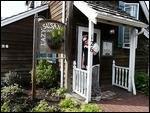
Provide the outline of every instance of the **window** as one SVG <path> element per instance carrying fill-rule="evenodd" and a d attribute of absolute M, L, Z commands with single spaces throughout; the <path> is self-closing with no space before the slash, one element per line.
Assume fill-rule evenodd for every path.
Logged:
<path fill-rule="evenodd" d="M 128 27 L 123 27 L 119 26 L 118 37 L 118 47 L 120 47 L 129 49 L 130 48 L 130 44 L 129 37 L 131 33 L 131 29 Z M 139 9 L 139 4 L 137 3 L 127 3 L 120 1 L 119 2 L 119 7 L 125 11 L 132 16 L 136 18 L 135 19 L 139 20 L 138 19 Z M 136 38 L 136 48 L 137 46 L 137 36 Z M 136 33 L 139 31 L 135 30 L 135 34 Z"/>

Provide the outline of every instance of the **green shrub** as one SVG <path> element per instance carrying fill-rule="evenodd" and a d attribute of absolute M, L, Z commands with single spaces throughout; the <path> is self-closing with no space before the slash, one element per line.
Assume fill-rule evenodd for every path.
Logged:
<path fill-rule="evenodd" d="M 1 101 L 7 101 L 15 98 L 16 95 L 22 92 L 22 89 L 17 85 L 19 84 L 13 84 L 15 85 L 6 86 L 2 87 L 1 90 Z"/>
<path fill-rule="evenodd" d="M 1 105 L 1 112 L 10 112 L 9 101 L 5 102 Z"/>
<path fill-rule="evenodd" d="M 7 86 L 11 85 L 15 83 L 21 86 L 25 85 L 30 84 L 30 79 L 28 79 L 28 80 L 23 77 L 22 75 L 17 73 L 18 72 L 9 71 L 9 72 L 4 74 L 3 80 L 4 84 L 8 85 Z"/>
<path fill-rule="evenodd" d="M 39 105 L 35 106 L 32 110 L 29 111 L 32 112 L 51 112 L 55 111 L 55 107 L 53 105 L 52 107 L 50 106 L 49 105 L 45 100 L 41 100 L 38 104 Z"/>
<path fill-rule="evenodd" d="M 20 104 L 16 104 L 12 109 L 12 112 L 24 112 L 25 110 L 28 106 L 28 104 L 26 103 L 18 103 Z"/>
<path fill-rule="evenodd" d="M 97 104 L 89 104 L 83 103 L 81 107 L 81 110 L 79 111 L 84 112 L 102 112 L 104 111 L 100 109 Z"/>
<path fill-rule="evenodd" d="M 63 111 L 67 111 L 68 113 L 69 110 L 73 111 L 78 109 L 79 108 L 79 104 L 72 98 L 66 98 L 62 100 L 61 100 L 58 105 L 60 107 L 61 107 L 62 112 Z"/>
<path fill-rule="evenodd" d="M 16 74 L 18 73 L 16 72 L 9 71 L 9 72 L 4 74 L 4 78 L 3 79 L 5 84 L 10 85 L 14 84 L 15 83 L 19 84 L 17 83 L 19 83 L 20 75 Z"/>
<path fill-rule="evenodd" d="M 99 108 L 97 104 L 91 104 L 83 103 L 81 104 L 74 100 L 76 99 L 73 98 L 66 98 L 62 100 L 61 100 L 58 105 L 59 105 L 59 106 L 61 110 L 61 111 L 66 112 L 103 112 L 103 110 Z"/>
<path fill-rule="evenodd" d="M 46 88 L 55 87 L 56 87 L 59 85 L 58 81 L 59 83 L 60 76 L 60 72 L 57 68 L 53 67 L 53 65 L 48 62 L 46 61 L 48 60 L 42 59 L 41 60 L 40 59 L 36 68 L 36 80 L 37 84 Z M 29 73 L 32 73 L 32 69 L 31 72 Z"/>
<path fill-rule="evenodd" d="M 64 88 L 60 88 L 58 89 L 50 95 L 57 97 L 59 99 L 65 98 L 66 89 Z"/>
<path fill-rule="evenodd" d="M 145 93 L 149 95 L 149 77 L 146 73 L 142 72 L 135 72 L 135 84 L 137 88 L 138 89 L 145 92 Z"/>

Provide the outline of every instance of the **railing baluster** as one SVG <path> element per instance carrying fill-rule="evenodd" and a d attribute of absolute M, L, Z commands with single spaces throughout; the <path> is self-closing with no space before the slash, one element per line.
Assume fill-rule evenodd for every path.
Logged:
<path fill-rule="evenodd" d="M 81 96 L 85 98 L 86 98 L 87 92 L 87 70 L 85 70 L 79 69 L 74 66 L 73 71 L 73 76 L 75 77 L 72 77 L 76 80 L 73 80 L 75 86 L 74 87 L 74 92 L 75 92 Z"/>
<path fill-rule="evenodd" d="M 122 69 L 122 84 L 120 85 L 124 86 L 124 70 L 126 69 Z"/>
<path fill-rule="evenodd" d="M 128 75 L 128 70 L 126 68 L 125 75 L 125 87 L 127 87 L 127 82 L 128 84 L 127 75 L 128 77 L 127 73 Z"/>
<path fill-rule="evenodd" d="M 116 84 L 118 84 L 118 68 L 116 66 Z"/>
<path fill-rule="evenodd" d="M 119 86 L 121 83 L 121 68 L 119 68 L 119 76 L 118 81 L 119 79 Z"/>
<path fill-rule="evenodd" d="M 113 79 L 112 77 L 112 84 L 123 88 L 128 89 L 128 85 L 129 73 L 129 68 L 125 67 L 117 66 L 116 67 L 115 62 L 113 59 L 113 63 L 112 67 L 113 65 L 112 70 L 113 70 L 112 75 Z"/>

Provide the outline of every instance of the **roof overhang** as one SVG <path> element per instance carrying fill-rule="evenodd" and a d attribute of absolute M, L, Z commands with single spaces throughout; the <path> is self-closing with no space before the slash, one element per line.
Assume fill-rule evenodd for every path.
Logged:
<path fill-rule="evenodd" d="M 144 34 L 148 39 L 149 37 L 149 31 L 146 29 L 144 29 Z"/>
<path fill-rule="evenodd" d="M 148 23 L 149 23 L 149 11 L 146 5 L 145 1 L 139 1 L 140 4 L 144 14 L 146 18 Z"/>
<path fill-rule="evenodd" d="M 118 15 L 118 16 L 107 13 L 104 13 L 96 10 L 88 6 L 85 2 L 81 1 L 74 1 L 74 5 L 89 19 L 95 24 L 97 24 L 97 22 L 101 22 L 103 23 L 115 25 L 120 26 L 125 26 L 139 28 L 146 28 L 150 25 L 148 25 L 142 22 L 134 20 L 127 18 L 122 17 Z"/>
<path fill-rule="evenodd" d="M 12 23 L 25 18 L 37 13 L 38 13 L 45 10 L 49 8 L 49 5 L 45 4 L 47 5 L 40 6 L 33 9 L 28 10 L 22 13 L 20 13 L 11 17 L 6 18 L 2 20 L 1 21 L 1 27 L 5 26 Z"/>

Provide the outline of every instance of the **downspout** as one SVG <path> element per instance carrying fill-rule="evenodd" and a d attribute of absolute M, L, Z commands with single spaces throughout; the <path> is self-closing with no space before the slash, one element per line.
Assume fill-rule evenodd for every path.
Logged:
<path fill-rule="evenodd" d="M 133 34 L 133 37 L 137 36 L 143 33 L 144 32 L 144 28 L 141 28 L 141 31 L 139 33 Z"/>
<path fill-rule="evenodd" d="M 63 53 L 61 55 L 61 59 L 62 57 L 61 62 L 61 79 L 60 84 L 61 82 L 60 87 L 62 88 L 63 87 L 63 83 L 64 71 L 64 58 L 63 60 L 64 56 L 64 50 L 65 46 L 63 49 Z M 65 8 L 66 1 L 62 1 L 62 23 L 65 23 L 65 12 L 66 6 Z"/>
<path fill-rule="evenodd" d="M 130 56 L 131 58 L 130 58 L 130 63 L 131 63 L 130 65 L 130 71 L 131 71 L 130 74 L 131 75 L 131 83 L 132 83 L 132 87 L 133 87 L 133 94 L 136 95 L 136 88 L 135 88 L 135 79 L 134 79 L 134 75 L 135 75 L 135 54 L 134 54 L 134 56 Z M 132 41 L 131 42 L 134 42 L 133 44 L 134 49 L 132 50 L 132 48 L 130 48 L 130 55 L 133 52 L 135 53 L 135 37 L 141 34 L 144 32 L 144 28 L 141 29 L 141 31 L 138 33 L 132 35 L 132 37 L 131 37 L 132 39 L 131 39 Z M 133 30 L 134 31 L 134 30 Z M 131 45 L 131 44 L 130 44 Z M 133 57 L 134 57 L 134 58 Z M 133 59 L 132 58 L 133 58 Z M 133 62 L 133 63 L 132 63 Z M 131 65 L 132 64 L 132 65 Z"/>

